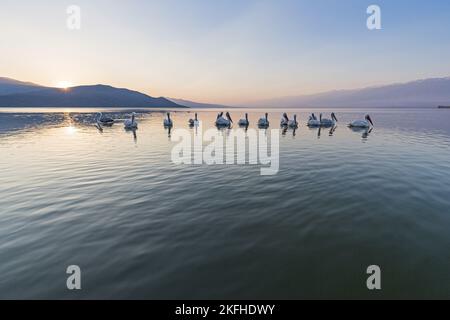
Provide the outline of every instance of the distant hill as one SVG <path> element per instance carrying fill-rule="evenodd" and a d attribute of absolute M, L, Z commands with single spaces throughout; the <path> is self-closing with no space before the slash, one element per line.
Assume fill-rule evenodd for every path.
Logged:
<path fill-rule="evenodd" d="M 40 88 L 45 88 L 36 84 L 27 82 L 23 82 L 8 78 L 2 77 L 0 77 L 0 95 L 14 94 L 28 92 L 33 91 Z"/>
<path fill-rule="evenodd" d="M 10 79 L 0 78 L 0 107 L 124 107 L 128 108 L 163 107 L 184 107 L 163 97 L 157 98 L 152 97 L 139 92 L 105 85 L 79 86 L 66 89 L 43 87 L 38 85 L 17 81 Z"/>
<path fill-rule="evenodd" d="M 7 78 L 0 78 L 0 107 L 94 107 L 155 108 L 162 107 L 177 108 L 181 107 L 200 108 L 231 108 L 228 106 L 195 102 L 179 99 L 161 97 L 157 98 L 135 91 L 104 85 L 97 85 L 79 86 L 66 89 L 50 88 L 27 82 L 23 82 Z M 349 107 L 431 107 L 446 106 L 450 105 L 450 77 L 445 78 L 434 78 L 404 83 L 350 90 L 331 91 L 312 95 L 303 95 L 273 99 L 248 103 L 243 107 L 276 107 L 285 108 L 308 107 Z"/>
<path fill-rule="evenodd" d="M 436 108 L 440 105 L 450 105 L 450 77 L 445 78 L 435 78 L 415 81 L 411 82 L 359 89 L 334 91 L 311 95 L 304 95 L 279 98 L 255 102 L 250 104 L 251 106 L 268 107 L 282 107 L 286 108 L 305 107 L 432 107 Z"/>
<path fill-rule="evenodd" d="M 170 98 L 166 98 L 169 100 L 175 103 L 191 108 L 230 108 L 230 106 L 228 106 L 217 104 L 202 103 L 196 102 L 180 99 Z"/>

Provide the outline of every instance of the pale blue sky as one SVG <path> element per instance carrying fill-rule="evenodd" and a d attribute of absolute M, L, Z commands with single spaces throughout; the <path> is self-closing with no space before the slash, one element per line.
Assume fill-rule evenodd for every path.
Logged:
<path fill-rule="evenodd" d="M 352 88 L 431 77 L 450 76 L 450 0 L 419 1 L 393 0 L 382 1 L 350 0 L 213 0 L 115 1 L 97 0 L 47 1 L 1 0 L 0 23 L 1 36 L 0 75 L 53 86 L 62 81 L 70 81 L 73 85 L 103 83 L 139 90 L 154 96 L 166 96 L 207 102 L 235 103 L 281 96 L 305 94 L 335 89 Z M 66 7 L 71 4 L 80 5 L 82 12 L 82 30 L 70 32 L 66 27 Z M 378 4 L 382 10 L 382 31 L 369 31 L 366 27 L 366 9 L 371 4 Z"/>

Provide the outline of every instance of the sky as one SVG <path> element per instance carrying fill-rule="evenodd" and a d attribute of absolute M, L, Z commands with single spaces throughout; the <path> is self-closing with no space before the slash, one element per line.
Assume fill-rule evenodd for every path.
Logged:
<path fill-rule="evenodd" d="M 277 97 L 310 94 L 331 90 L 355 88 L 434 77 L 450 76 L 450 1 L 446 0 L 302 0 L 136 0 L 118 1 L 96 0 L 0 0 L 0 76 L 52 86 L 94 84 L 108 84 L 140 91 L 153 96 L 162 96 L 210 103 L 237 104 Z M 377 4 L 381 9 L 382 30 L 369 30 L 366 25 L 368 5 Z M 81 30 L 71 30 L 67 26 L 67 8 L 71 4 L 81 8 Z"/>

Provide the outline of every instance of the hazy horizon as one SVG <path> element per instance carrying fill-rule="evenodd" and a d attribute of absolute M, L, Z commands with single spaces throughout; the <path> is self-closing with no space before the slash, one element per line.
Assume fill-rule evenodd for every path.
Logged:
<path fill-rule="evenodd" d="M 158 97 L 170 99 L 174 102 L 182 105 L 182 102 L 190 103 L 194 102 L 194 105 L 200 105 L 202 104 L 214 106 L 226 106 L 238 108 L 243 107 L 255 107 L 272 108 L 271 102 L 279 103 L 285 100 L 299 98 L 319 97 L 324 95 L 336 93 L 338 94 L 346 92 L 353 92 L 364 91 L 368 89 L 388 88 L 389 87 L 400 85 L 416 84 L 423 81 L 444 80 L 450 79 L 450 76 L 447 76 L 439 78 L 417 79 L 405 82 L 389 83 L 371 86 L 354 88 L 332 89 L 328 91 L 323 91 L 309 94 L 277 97 L 260 100 L 256 100 L 238 103 L 231 103 L 227 105 L 223 104 L 216 104 L 205 101 L 192 101 L 187 99 L 175 97 L 168 97 L 158 96 Z M 0 79 L 6 79 L 13 82 L 17 81 L 21 83 L 45 87 L 44 85 L 21 79 L 16 79 L 0 76 Z M 103 83 L 97 83 L 85 84 L 71 85 L 68 88 L 97 86 L 111 86 L 111 84 Z M 140 92 L 132 88 L 124 88 L 126 87 L 117 89 L 125 89 Z M 300 108 L 307 108 L 314 107 L 316 106 L 300 106 Z M 288 108 L 295 108 L 297 107 L 288 106 Z M 59 88 L 56 86 L 47 86 L 50 87 Z M 322 108 L 327 108 L 326 106 L 322 106 Z M 439 101 L 436 105 L 440 104 Z"/>
<path fill-rule="evenodd" d="M 1 76 L 48 86 L 105 84 L 139 91 L 152 96 L 161 96 L 208 103 L 237 105 L 259 100 L 319 93 L 333 90 L 354 89 L 412 81 L 420 79 L 446 77 L 450 74 L 450 63 L 443 58 L 450 54 L 450 3 L 443 1 L 367 1 L 363 0 L 302 2 L 290 0 L 274 1 L 176 1 L 132 1 L 111 4 L 106 1 L 46 1 L 37 3 L 30 1 L 6 1 L 0 14 L 0 26 L 3 31 L 3 43 L 9 44 L 0 51 L 1 60 L 9 62 L 0 67 Z M 380 5 L 382 15 L 382 29 L 370 31 L 366 28 L 367 7 L 372 4 Z M 81 30 L 69 30 L 66 25 L 68 5 L 77 4 L 81 9 Z"/>

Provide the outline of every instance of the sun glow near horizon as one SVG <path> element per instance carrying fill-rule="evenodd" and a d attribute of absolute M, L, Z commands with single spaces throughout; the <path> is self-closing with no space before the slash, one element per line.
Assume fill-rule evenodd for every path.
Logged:
<path fill-rule="evenodd" d="M 58 83 L 57 81 L 55 87 L 61 89 L 67 89 L 74 86 L 73 85 L 71 82 L 67 81 L 59 81 Z"/>

